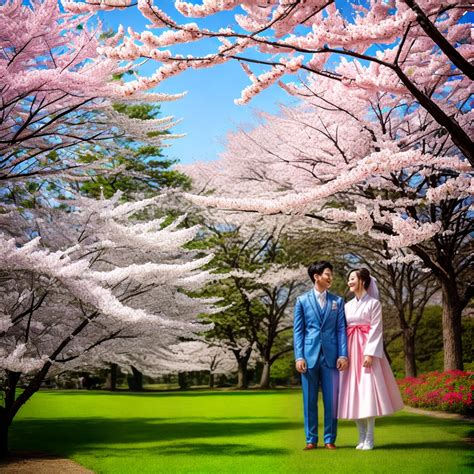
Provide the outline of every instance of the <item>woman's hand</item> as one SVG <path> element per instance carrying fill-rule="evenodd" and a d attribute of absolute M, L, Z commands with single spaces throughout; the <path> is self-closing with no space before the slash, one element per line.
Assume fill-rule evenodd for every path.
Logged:
<path fill-rule="evenodd" d="M 363 367 L 366 368 L 371 368 L 373 363 L 373 356 L 364 356 Z"/>

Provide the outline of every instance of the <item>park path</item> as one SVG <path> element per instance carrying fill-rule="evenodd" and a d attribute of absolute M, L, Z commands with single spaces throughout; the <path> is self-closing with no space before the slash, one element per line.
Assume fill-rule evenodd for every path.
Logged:
<path fill-rule="evenodd" d="M 8 461 L 0 463 L 0 472 L 3 474 L 94 474 L 89 470 L 69 459 L 58 458 L 58 457 L 40 453 L 24 453 L 22 454 L 15 454 L 9 457 Z"/>
<path fill-rule="evenodd" d="M 429 416 L 437 418 L 448 419 L 465 420 L 466 418 L 465 416 L 458 414 L 439 411 L 419 409 L 404 405 L 404 410 L 408 412 Z"/>

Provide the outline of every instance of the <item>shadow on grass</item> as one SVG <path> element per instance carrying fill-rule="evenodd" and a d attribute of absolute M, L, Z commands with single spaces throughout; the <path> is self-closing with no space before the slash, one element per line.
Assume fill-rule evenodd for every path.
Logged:
<path fill-rule="evenodd" d="M 166 453 L 209 454 L 234 454 L 244 453 L 264 456 L 285 454 L 287 450 L 280 448 L 263 448 L 252 446 L 253 436 L 258 434 L 300 428 L 300 423 L 276 421 L 260 421 L 250 418 L 243 422 L 239 416 L 239 423 L 233 423 L 234 418 L 222 419 L 193 418 L 194 421 L 178 422 L 165 418 L 110 419 L 102 418 L 88 418 L 56 420 L 46 420 L 26 419 L 14 421 L 11 431 L 11 450 L 35 448 L 34 449 L 68 456 L 87 451 L 101 449 L 101 445 L 105 451 L 116 450 L 103 445 L 132 445 L 142 443 L 152 443 L 153 447 L 144 449 L 154 451 L 159 450 L 160 454 Z M 238 437 L 244 444 L 228 443 L 228 437 Z M 130 447 L 123 446 L 124 451 L 142 450 L 144 446 Z M 215 439 L 215 444 L 208 444 L 201 441 L 195 442 L 195 439 Z M 225 438 L 225 443 L 219 443 L 219 438 Z M 247 437 L 250 444 L 244 443 Z M 169 445 L 176 442 L 180 444 Z"/>
<path fill-rule="evenodd" d="M 112 456 L 115 458 L 121 458 L 128 459 L 133 456 L 135 458 L 160 456 L 227 456 L 231 457 L 240 456 L 263 456 L 265 457 L 278 455 L 283 456 L 290 454 L 291 450 L 281 447 L 258 447 L 252 444 L 238 443 L 213 443 L 193 442 L 189 444 L 167 444 L 142 448 L 144 447 L 136 447 L 132 448 L 109 446 L 101 448 L 96 446 L 92 447 L 84 447 L 83 454 L 93 454 L 97 458 Z"/>
<path fill-rule="evenodd" d="M 14 421 L 11 431 L 11 449 L 33 449 L 66 456 L 94 451 L 100 456 L 107 453 L 119 456 L 135 455 L 147 455 L 158 452 L 162 455 L 184 454 L 193 455 L 245 455 L 266 456 L 288 454 L 289 450 L 277 443 L 271 447 L 254 446 L 254 436 L 289 430 L 302 430 L 302 422 L 284 421 L 278 418 L 262 417 L 189 417 L 184 421 L 179 421 L 169 418 L 137 418 L 113 419 L 96 417 L 98 418 L 74 418 L 45 420 L 31 419 L 22 419 Z M 431 419 L 431 418 L 402 414 L 377 420 L 377 424 L 399 432 L 401 442 L 389 443 L 377 446 L 380 449 L 392 451 L 403 450 L 435 450 L 439 452 L 446 450 L 464 450 L 463 443 L 448 441 L 419 440 L 403 443 L 403 433 L 407 430 L 441 427 L 447 432 L 459 427 L 459 421 Z M 341 422 L 341 427 L 352 426 L 352 422 Z M 229 442 L 235 436 L 237 443 Z M 151 446 L 142 446 L 149 442 Z M 347 446 L 339 446 L 343 449 Z"/>

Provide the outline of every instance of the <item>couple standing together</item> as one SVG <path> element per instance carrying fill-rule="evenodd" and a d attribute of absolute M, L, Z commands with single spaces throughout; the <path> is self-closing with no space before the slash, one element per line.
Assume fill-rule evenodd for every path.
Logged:
<path fill-rule="evenodd" d="M 347 285 L 355 297 L 346 304 L 341 297 L 328 292 L 333 280 L 333 267 L 328 261 L 311 263 L 307 271 L 315 287 L 297 299 L 294 314 L 294 344 L 296 367 L 302 378 L 306 440 L 305 451 L 316 448 L 318 440 L 318 392 L 321 385 L 324 408 L 324 446 L 329 449 L 336 449 L 337 419 L 355 419 L 359 432 L 359 439 L 356 449 L 369 450 L 374 448 L 374 431 L 375 417 L 390 414 L 402 408 L 403 404 L 397 385 L 383 349 L 381 306 L 377 286 L 367 269 L 363 268 L 350 272 Z"/>

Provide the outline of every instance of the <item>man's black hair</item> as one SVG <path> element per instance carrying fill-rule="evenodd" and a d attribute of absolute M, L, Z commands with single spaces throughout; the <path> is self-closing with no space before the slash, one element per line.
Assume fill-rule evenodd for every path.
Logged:
<path fill-rule="evenodd" d="M 310 264 L 308 268 L 308 274 L 311 279 L 312 282 L 315 283 L 315 274 L 321 275 L 324 271 L 324 270 L 328 268 L 332 271 L 333 271 L 333 267 L 331 263 L 323 260 L 324 261 L 317 261 Z"/>

